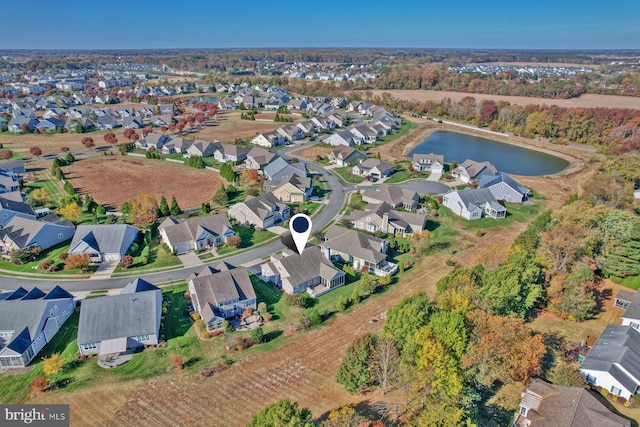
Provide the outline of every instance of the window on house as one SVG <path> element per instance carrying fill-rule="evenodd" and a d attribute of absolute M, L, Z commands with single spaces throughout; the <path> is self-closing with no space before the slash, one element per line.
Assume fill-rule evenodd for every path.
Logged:
<path fill-rule="evenodd" d="M 150 339 L 150 335 L 148 334 L 144 334 L 146 335 L 140 335 L 136 337 L 136 340 L 141 341 L 148 341 Z"/>
<path fill-rule="evenodd" d="M 89 343 L 87 344 L 83 344 L 83 348 L 86 350 L 98 349 L 97 348 L 97 343 Z"/>

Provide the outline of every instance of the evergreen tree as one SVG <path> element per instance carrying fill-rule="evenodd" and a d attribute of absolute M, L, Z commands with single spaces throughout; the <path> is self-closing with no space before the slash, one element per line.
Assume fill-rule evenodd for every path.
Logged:
<path fill-rule="evenodd" d="M 344 386 L 347 391 L 352 394 L 358 393 L 361 388 L 373 382 L 372 374 L 369 368 L 369 361 L 371 352 L 374 345 L 374 338 L 372 334 L 367 334 L 356 339 L 347 350 L 345 355 L 340 364 L 336 377 L 336 381 Z"/>
<path fill-rule="evenodd" d="M 168 216 L 170 213 L 170 209 L 167 202 L 166 197 L 162 194 L 160 201 L 159 208 L 161 217 L 162 216 Z"/>
<path fill-rule="evenodd" d="M 182 211 L 178 205 L 175 196 L 172 196 L 170 211 L 171 215 L 178 215 L 182 213 Z"/>

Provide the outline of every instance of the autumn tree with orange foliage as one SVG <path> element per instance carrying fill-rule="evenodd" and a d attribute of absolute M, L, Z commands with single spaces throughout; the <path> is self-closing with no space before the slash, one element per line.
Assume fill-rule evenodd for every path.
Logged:
<path fill-rule="evenodd" d="M 474 310 L 466 314 L 470 332 L 470 339 L 466 351 L 461 358 L 461 364 L 468 378 L 475 383 L 490 387 L 499 381 L 503 383 L 513 382 L 524 383 L 531 377 L 540 374 L 542 366 L 542 359 L 547 351 L 541 334 L 536 334 L 520 319 L 511 317 L 491 315 L 482 310 Z"/>
<path fill-rule="evenodd" d="M 64 269 L 67 270 L 78 269 L 84 272 L 87 271 L 90 264 L 90 254 L 73 254 L 68 257 L 66 261 Z"/>

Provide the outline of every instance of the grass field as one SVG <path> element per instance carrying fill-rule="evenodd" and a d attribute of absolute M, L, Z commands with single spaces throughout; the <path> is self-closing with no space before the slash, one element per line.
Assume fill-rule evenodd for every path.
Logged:
<path fill-rule="evenodd" d="M 276 236 L 276 234 L 267 230 L 256 231 L 254 228 L 235 225 L 233 227 L 237 236 L 241 238 L 241 242 L 238 249 L 244 249 L 259 244 Z M 218 255 L 225 255 L 235 251 L 232 247 L 226 245 L 217 249 Z"/>
<path fill-rule="evenodd" d="M 497 220 L 489 217 L 485 217 L 478 220 L 470 221 L 456 215 L 448 208 L 440 206 L 438 210 L 439 217 L 444 218 L 450 218 L 454 226 L 467 230 L 472 230 L 498 228 L 508 226 L 514 223 L 523 223 L 527 222 L 534 217 L 540 212 L 540 205 L 535 202 L 531 204 L 505 203 L 507 214 L 505 218 Z"/>
<path fill-rule="evenodd" d="M 332 171 L 344 182 L 348 184 L 357 184 L 363 182 L 364 178 L 352 174 L 352 166 L 341 167 L 332 169 Z"/>
<path fill-rule="evenodd" d="M 182 265 L 180 259 L 172 254 L 167 246 L 161 243 L 158 235 L 150 240 L 149 248 L 150 246 L 148 262 L 146 264 L 142 264 L 140 256 L 135 256 L 132 264 L 129 268 L 124 268 L 120 265 L 117 266 L 114 273 L 121 273 L 131 274 L 140 271 Z"/>

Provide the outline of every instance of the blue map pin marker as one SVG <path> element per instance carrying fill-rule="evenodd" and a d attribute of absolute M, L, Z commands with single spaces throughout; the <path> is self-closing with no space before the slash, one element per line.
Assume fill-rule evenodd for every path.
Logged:
<path fill-rule="evenodd" d="M 290 230 L 295 244 L 299 254 L 302 254 L 308 240 L 312 227 L 312 223 L 310 218 L 305 214 L 300 213 L 293 216 L 289 223 Z"/>

